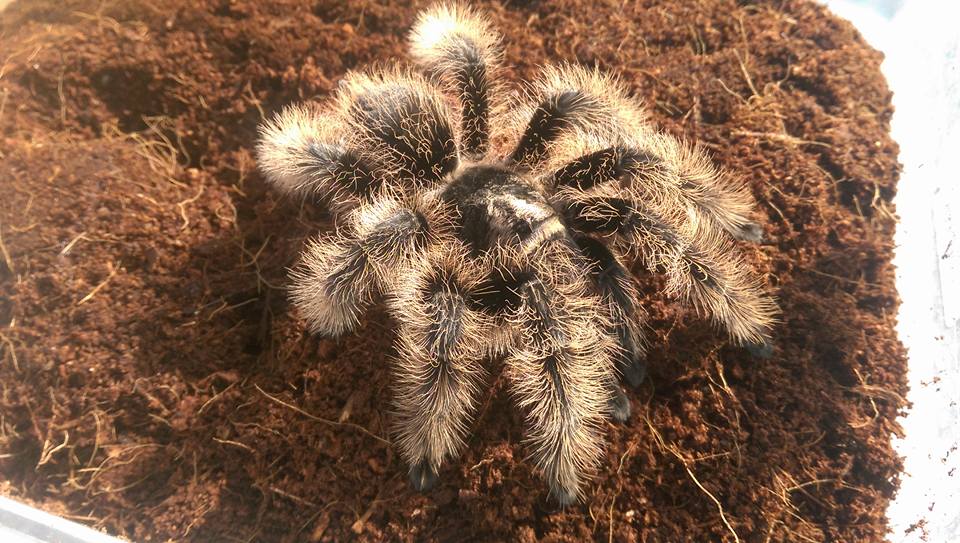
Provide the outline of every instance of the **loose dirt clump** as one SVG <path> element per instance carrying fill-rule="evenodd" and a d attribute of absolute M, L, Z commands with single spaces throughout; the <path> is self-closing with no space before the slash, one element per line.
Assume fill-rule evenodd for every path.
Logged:
<path fill-rule="evenodd" d="M 610 425 L 607 459 L 582 505 L 559 511 L 551 506 L 521 444 L 522 422 L 499 383 L 484 401 L 463 457 L 445 467 L 439 487 L 423 496 L 411 492 L 388 435 L 391 323 L 376 309 L 357 333 L 335 342 L 308 336 L 285 299 L 286 274 L 305 238 L 330 225 L 323 211 L 293 204 L 267 190 L 251 155 L 259 122 L 286 103 L 326 97 L 346 70 L 404 57 L 404 36 L 422 4 L 288 0 L 113 1 L 16 1 L 0 17 L 0 448 L 0 492 L 137 541 L 455 541 L 882 541 L 887 531 L 884 509 L 896 490 L 901 463 L 889 443 L 905 401 L 905 353 L 893 330 L 898 301 L 891 263 L 898 147 L 889 137 L 890 93 L 878 69 L 881 60 L 852 27 L 813 2 L 706 0 L 615 2 L 510 2 L 483 6 L 506 37 L 510 79 L 529 79 L 544 60 L 565 60 L 618 71 L 666 131 L 703 142 L 719 164 L 747 180 L 757 197 L 767 243 L 742 248 L 775 286 L 783 311 L 774 358 L 762 361 L 733 346 L 703 320 L 658 294 L 658 279 L 640 274 L 654 329 L 649 381 L 631 394 L 636 417 L 626 425 Z"/>

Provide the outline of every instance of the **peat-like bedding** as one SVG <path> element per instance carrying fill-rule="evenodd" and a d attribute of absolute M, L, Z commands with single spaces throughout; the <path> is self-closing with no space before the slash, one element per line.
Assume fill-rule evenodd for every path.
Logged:
<path fill-rule="evenodd" d="M 878 69 L 881 58 L 852 27 L 812 2 L 707 0 L 615 2 L 510 2 L 483 7 L 506 36 L 508 75 L 515 81 L 532 76 L 541 62 L 562 59 L 618 71 L 666 131 L 703 142 L 718 163 L 750 182 L 767 242 L 741 248 L 776 290 L 783 312 L 772 359 L 760 360 L 733 346 L 705 321 L 658 293 L 658 279 L 640 274 L 653 329 L 648 382 L 631 393 L 635 416 L 627 425 L 608 425 L 608 455 L 583 504 L 557 511 L 546 499 L 545 486 L 525 459 L 521 421 L 500 381 L 484 400 L 465 452 L 442 470 L 440 486 L 423 496 L 412 492 L 389 438 L 391 323 L 376 309 L 356 334 L 334 342 L 309 336 L 285 299 L 286 274 L 305 238 L 329 225 L 322 211 L 299 206 L 271 193 L 256 170 L 252 152 L 258 122 L 287 103 L 326 96 L 346 70 L 405 56 L 404 36 L 421 4 L 324 1 L 24 1 L 10 5 L 0 23 L 0 492 L 138 541 L 331 541 L 574 540 L 657 541 L 880 541 L 901 465 L 890 444 L 905 393 L 905 353 L 893 330 L 898 302 L 891 263 L 897 147 L 888 134 L 892 97 Z"/>

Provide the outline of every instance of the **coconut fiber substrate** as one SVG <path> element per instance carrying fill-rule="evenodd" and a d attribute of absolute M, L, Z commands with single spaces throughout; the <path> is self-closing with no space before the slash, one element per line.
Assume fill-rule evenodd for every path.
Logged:
<path fill-rule="evenodd" d="M 137 541 L 811 541 L 881 542 L 887 530 L 885 510 L 897 488 L 901 463 L 891 446 L 906 393 L 905 353 L 893 330 L 898 303 L 892 265 L 897 146 L 888 135 L 892 96 L 878 70 L 882 57 L 848 24 L 806 0 L 734 0 L 510 2 L 480 6 L 505 35 L 507 75 L 514 82 L 531 78 L 543 61 L 564 60 L 618 72 L 665 131 L 704 144 L 717 163 L 750 183 L 767 241 L 740 248 L 773 288 L 783 311 L 773 356 L 765 361 L 729 344 L 723 332 L 660 293 L 662 279 L 637 273 L 652 326 L 648 381 L 629 393 L 635 414 L 626 425 L 607 425 L 608 452 L 582 503 L 562 510 L 553 505 L 522 444 L 523 422 L 502 382 L 494 377 L 461 458 L 444 465 L 438 486 L 423 496 L 412 491 L 390 435 L 392 323 L 377 306 L 356 333 L 334 341 L 310 336 L 286 298 L 287 274 L 307 237 L 331 226 L 325 212 L 281 198 L 267 187 L 252 158 L 259 123 L 289 102 L 327 97 L 345 72 L 380 60 L 405 59 L 405 36 L 422 4 L 289 0 L 80 2 L 28 0 L 12 3 L 0 20 L 0 493 Z"/>

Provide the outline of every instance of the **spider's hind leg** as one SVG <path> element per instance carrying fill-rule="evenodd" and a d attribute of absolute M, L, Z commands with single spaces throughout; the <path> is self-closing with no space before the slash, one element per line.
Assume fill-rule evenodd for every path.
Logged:
<path fill-rule="evenodd" d="M 606 318 L 597 310 L 598 300 L 589 295 L 576 262 L 575 249 L 559 239 L 542 245 L 527 255 L 529 267 L 513 274 L 517 282 L 510 290 L 516 295 L 516 305 L 510 318 L 519 334 L 518 342 L 506 358 L 505 365 L 515 399 L 525 414 L 533 459 L 542 471 L 549 486 L 551 495 L 563 505 L 571 504 L 582 495 L 584 477 L 597 466 L 602 450 L 602 425 L 609 416 L 615 387 L 615 376 L 611 354 L 615 347 L 606 330 Z"/>
<path fill-rule="evenodd" d="M 609 312 L 613 336 L 617 338 L 620 347 L 615 354 L 615 364 L 620 375 L 631 387 L 637 387 L 642 383 L 646 375 L 645 359 L 647 344 L 643 331 L 646 315 L 639 301 L 639 296 L 631 272 L 627 270 L 614 253 L 601 242 L 587 236 L 576 236 L 575 241 L 589 264 L 591 276 Z"/>
<path fill-rule="evenodd" d="M 390 307 L 399 324 L 397 347 L 398 357 L 394 367 L 396 392 L 395 399 L 397 443 L 401 454 L 408 464 L 410 481 L 417 491 L 426 491 L 436 482 L 442 461 L 457 454 L 461 446 L 475 407 L 477 392 L 483 373 L 478 345 L 482 323 L 480 317 L 466 302 L 476 282 L 473 268 L 456 248 L 447 247 L 433 252 L 437 256 L 415 264 L 412 272 L 405 281 L 399 284 L 390 300 Z"/>

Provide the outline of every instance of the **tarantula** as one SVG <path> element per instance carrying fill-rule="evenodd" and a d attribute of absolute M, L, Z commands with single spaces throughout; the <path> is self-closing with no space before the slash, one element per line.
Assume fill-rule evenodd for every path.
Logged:
<path fill-rule="evenodd" d="M 262 127 L 258 151 L 260 167 L 275 188 L 329 207 L 338 230 L 311 242 L 292 274 L 291 298 L 312 331 L 334 337 L 352 331 L 375 296 L 382 296 L 398 324 L 393 381 L 397 444 L 416 490 L 433 486 L 442 462 L 462 448 L 485 376 L 485 360 L 501 360 L 516 402 L 524 412 L 531 455 L 557 501 L 567 505 L 582 496 L 584 481 L 600 461 L 604 420 L 628 418 L 630 407 L 619 380 L 638 386 L 645 376 L 644 313 L 629 265 L 636 261 L 666 276 L 666 290 L 725 328 L 732 340 L 761 355 L 770 354 L 770 330 L 778 308 L 732 246 L 730 237 L 758 241 L 761 229 L 748 218 L 754 203 L 745 186 L 716 169 L 699 149 L 654 130 L 642 108 L 613 76 L 571 65 L 546 66 L 537 80 L 507 104 L 501 78 L 501 40 L 484 17 L 464 5 L 438 5 L 421 14 L 410 35 L 410 49 L 419 71 L 397 66 L 347 74 L 328 105 L 291 105 Z"/>

